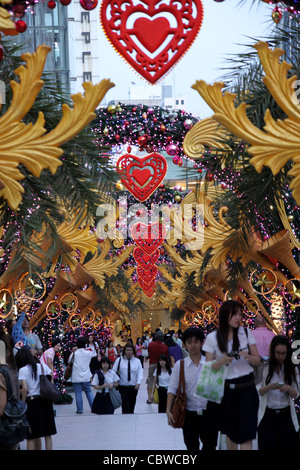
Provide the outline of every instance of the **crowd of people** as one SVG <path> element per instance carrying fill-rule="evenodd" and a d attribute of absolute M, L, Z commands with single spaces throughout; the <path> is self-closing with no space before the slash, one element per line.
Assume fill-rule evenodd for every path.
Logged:
<path fill-rule="evenodd" d="M 124 415 L 134 413 L 138 394 L 144 377 L 147 385 L 147 404 L 158 403 L 158 413 L 165 413 L 169 425 L 174 426 L 172 407 L 177 393 L 181 363 L 183 362 L 186 398 L 185 418 L 182 428 L 184 442 L 188 451 L 212 451 L 217 449 L 220 434 L 226 435 L 227 450 L 252 449 L 253 440 L 257 438 L 258 450 L 300 450 L 299 423 L 295 403 L 299 393 L 299 375 L 297 366 L 293 363 L 290 342 L 286 336 L 276 335 L 268 328 L 263 317 L 257 316 L 253 330 L 242 326 L 242 306 L 238 301 L 230 300 L 223 303 L 219 310 L 219 323 L 217 329 L 205 336 L 203 330 L 195 327 L 187 328 L 184 332 L 171 330 L 164 334 L 159 328 L 150 335 L 146 334 L 136 339 L 135 343 L 128 337 L 125 345 L 115 345 L 110 339 L 102 355 L 99 346 L 93 335 L 79 337 L 67 360 L 72 367 L 70 380 L 73 385 L 77 415 L 83 413 L 83 393 L 85 393 L 90 411 L 98 415 L 113 414 L 118 407 Z M 37 335 L 29 331 L 27 317 L 23 313 L 16 321 L 7 323 L 6 329 L 0 327 L 0 341 L 5 343 L 5 365 L 13 372 L 14 388 L 19 393 L 19 398 L 27 403 L 26 413 L 29 424 L 27 435 L 27 449 L 41 450 L 43 438 L 47 450 L 52 450 L 52 437 L 56 432 L 53 402 L 40 396 L 40 377 L 43 371 L 53 383 L 57 374 L 54 365 L 55 354 L 61 349 L 61 339 L 53 340 L 51 347 L 44 351 Z M 222 400 L 219 404 L 195 393 L 202 368 L 206 362 L 211 364 L 211 369 L 216 373 L 223 368 L 227 370 Z M 7 401 L 7 387 L 5 376 L 1 371 L 4 361 L 3 357 L 0 369 L 0 421 Z M 148 365 L 147 377 L 144 376 L 146 360 Z M 0 449 L 6 449 L 5 443 L 0 442 Z"/>

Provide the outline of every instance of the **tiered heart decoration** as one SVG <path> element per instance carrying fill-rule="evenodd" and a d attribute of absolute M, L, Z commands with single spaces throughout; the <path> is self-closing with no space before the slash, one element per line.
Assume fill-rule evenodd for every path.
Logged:
<path fill-rule="evenodd" d="M 126 188 L 135 198 L 141 202 L 147 200 L 150 196 L 158 187 L 162 182 L 165 176 L 167 169 L 167 163 L 165 158 L 161 155 L 157 153 L 153 153 L 141 158 L 140 158 L 130 154 L 125 154 L 118 159 L 116 166 L 116 170 L 120 175 L 122 183 Z"/>
<path fill-rule="evenodd" d="M 165 226 L 158 222 L 149 225 L 137 222 L 132 228 L 131 234 L 138 247 L 134 249 L 133 256 L 137 264 L 138 283 L 144 292 L 148 297 L 152 297 L 155 291 L 155 283 L 158 270 L 156 263 L 159 257 L 159 248 L 166 236 L 166 230 Z"/>
<path fill-rule="evenodd" d="M 166 237 L 166 229 L 164 225 L 159 222 L 154 223 L 149 225 L 142 223 L 138 222 L 132 227 L 131 234 L 136 243 L 146 254 L 150 255 L 156 251 L 157 249 L 163 242 Z"/>
<path fill-rule="evenodd" d="M 185 0 L 157 2 L 157 0 L 103 0 L 101 5 L 100 16 L 102 27 L 108 39 L 117 51 L 133 68 L 137 72 L 149 82 L 154 83 L 161 79 L 182 58 L 194 41 L 201 27 L 203 19 L 203 6 L 201 0 Z"/>

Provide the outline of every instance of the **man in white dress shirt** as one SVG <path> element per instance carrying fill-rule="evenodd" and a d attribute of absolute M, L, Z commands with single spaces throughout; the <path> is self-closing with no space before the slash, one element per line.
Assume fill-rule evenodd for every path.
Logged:
<path fill-rule="evenodd" d="M 131 343 L 127 343 L 124 347 L 122 356 L 115 361 L 113 369 L 120 377 L 119 384 L 119 391 L 122 397 L 122 414 L 130 414 L 134 413 L 134 409 L 135 407 L 137 394 L 143 379 L 143 369 L 140 360 L 134 356 L 134 348 Z"/>
<path fill-rule="evenodd" d="M 214 446 L 209 438 L 210 434 L 206 432 L 205 413 L 206 415 L 207 400 L 203 398 L 195 396 L 196 387 L 203 362 L 201 350 L 204 340 L 204 334 L 202 330 L 198 328 L 189 328 L 183 332 L 182 341 L 190 356 L 184 358 L 184 368 L 185 386 L 187 401 L 185 421 L 183 427 L 183 438 L 188 451 L 199 451 L 201 441 L 203 445 L 202 450 L 215 450 Z M 168 424 L 172 426 L 173 420 L 173 416 L 171 410 L 178 388 L 179 380 L 180 365 L 181 361 L 177 361 L 174 366 L 171 377 L 168 389 L 167 406 L 166 412 L 168 419 Z"/>

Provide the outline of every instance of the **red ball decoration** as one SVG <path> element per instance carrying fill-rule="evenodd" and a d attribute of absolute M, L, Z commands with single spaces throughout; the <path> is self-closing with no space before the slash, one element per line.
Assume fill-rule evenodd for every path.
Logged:
<path fill-rule="evenodd" d="M 25 12 L 26 6 L 22 4 L 16 4 L 15 6 L 14 4 L 13 11 L 14 15 L 19 18 L 23 17 L 25 14 Z"/>
<path fill-rule="evenodd" d="M 70 4 L 71 2 L 71 0 L 60 0 L 60 3 L 64 6 L 66 6 Z"/>
<path fill-rule="evenodd" d="M 53 0 L 49 0 L 47 6 L 48 4 L 48 8 L 53 9 L 56 7 L 56 2 Z"/>
<path fill-rule="evenodd" d="M 144 136 L 139 136 L 138 139 L 138 145 L 141 147 L 145 146 L 147 142 L 147 138 Z"/>
<path fill-rule="evenodd" d="M 20 33 L 21 33 L 25 32 L 27 28 L 27 24 L 22 20 L 18 20 L 15 24 L 16 28 L 16 31 Z"/>
<path fill-rule="evenodd" d="M 98 0 L 80 0 L 80 5 L 86 10 L 91 10 L 95 9 L 98 3 Z"/>

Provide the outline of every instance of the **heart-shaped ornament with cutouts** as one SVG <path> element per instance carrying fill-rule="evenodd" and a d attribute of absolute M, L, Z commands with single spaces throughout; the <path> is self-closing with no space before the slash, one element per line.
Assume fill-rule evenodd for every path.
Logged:
<path fill-rule="evenodd" d="M 132 226 L 131 235 L 133 239 L 140 248 L 146 253 L 150 255 L 155 252 L 164 241 L 166 237 L 167 232 L 165 226 L 159 222 L 154 223 L 149 225 L 139 222 Z"/>
<path fill-rule="evenodd" d="M 145 282 L 149 284 L 156 276 L 158 272 L 158 269 L 156 265 L 154 265 L 148 270 L 144 270 L 141 266 L 137 266 L 137 273 L 140 278 Z"/>
<path fill-rule="evenodd" d="M 162 79 L 167 72 L 178 62 L 191 46 L 199 32 L 203 19 L 203 6 L 201 0 L 165 0 L 161 2 L 154 0 L 103 0 L 101 5 L 100 16 L 102 27 L 108 39 L 116 50 L 129 64 L 135 71 L 152 84 Z"/>
<path fill-rule="evenodd" d="M 122 183 L 126 188 L 135 198 L 141 202 L 146 201 L 162 182 L 167 171 L 167 163 L 165 158 L 158 153 L 152 153 L 142 158 L 129 154 L 122 155 L 118 160 L 116 166 L 116 170 L 119 174 Z"/>
<path fill-rule="evenodd" d="M 152 253 L 149 255 L 143 250 L 139 247 L 135 247 L 133 252 L 133 256 L 138 265 L 142 267 L 144 271 L 147 271 L 151 269 L 159 259 L 160 253 L 159 249 L 157 249 Z"/>

